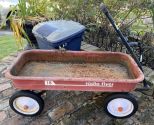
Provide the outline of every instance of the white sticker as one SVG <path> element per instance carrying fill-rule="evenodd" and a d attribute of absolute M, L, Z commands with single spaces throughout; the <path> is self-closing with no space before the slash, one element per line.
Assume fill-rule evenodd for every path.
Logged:
<path fill-rule="evenodd" d="M 89 86 L 102 87 L 109 87 L 109 88 L 114 86 L 114 83 L 98 82 L 87 82 L 83 85 L 79 85 L 71 84 L 67 85 L 69 84 L 55 84 L 54 81 L 49 81 L 47 80 L 44 82 L 45 86 L 82 86 L 80 87 Z"/>
<path fill-rule="evenodd" d="M 113 83 L 109 83 L 103 82 L 102 83 L 96 82 L 86 82 L 86 86 L 94 86 L 107 87 L 113 87 L 114 84 Z"/>
<path fill-rule="evenodd" d="M 45 81 L 45 85 L 48 86 L 52 86 L 57 85 L 52 81 Z"/>

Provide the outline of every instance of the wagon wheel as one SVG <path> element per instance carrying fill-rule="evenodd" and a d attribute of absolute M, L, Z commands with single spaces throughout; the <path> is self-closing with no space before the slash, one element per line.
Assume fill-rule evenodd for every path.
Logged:
<path fill-rule="evenodd" d="M 115 118 L 119 118 L 119 119 L 131 117 L 136 112 L 138 108 L 138 104 L 136 100 L 131 94 L 127 93 L 121 94 L 123 93 L 118 93 L 120 94 L 113 94 L 109 96 L 105 99 L 104 105 L 104 109 L 107 114 L 111 117 Z"/>
<path fill-rule="evenodd" d="M 19 91 L 15 93 L 11 96 L 11 97 L 9 101 L 9 104 L 12 110 L 21 115 L 26 116 L 34 116 L 39 115 L 42 111 L 44 107 L 44 102 L 40 95 L 35 93 L 31 91 Z"/>

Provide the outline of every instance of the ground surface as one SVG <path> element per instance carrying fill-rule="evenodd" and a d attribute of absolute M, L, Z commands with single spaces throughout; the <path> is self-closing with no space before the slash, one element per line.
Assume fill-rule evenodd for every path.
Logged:
<path fill-rule="evenodd" d="M 0 59 L 4 58 L 4 57 L 9 55 L 10 53 L 14 53 L 21 49 L 21 47 L 18 47 L 16 43 L 15 38 L 10 34 L 13 34 L 9 31 L 0 31 Z"/>
<path fill-rule="evenodd" d="M 139 103 L 139 109 L 136 114 L 132 117 L 127 119 L 122 120 L 118 120 L 112 119 L 105 114 L 103 110 L 103 102 L 106 95 L 107 94 L 99 93 L 86 92 L 58 91 L 48 91 L 43 97 L 45 101 L 45 107 L 43 112 L 40 116 L 36 117 L 29 117 L 29 118 L 18 115 L 11 110 L 8 103 L 9 99 L 10 96 L 16 91 L 13 86 L 12 82 L 8 79 L 4 78 L 3 74 L 2 73 L 13 61 L 16 57 L 16 55 L 12 55 L 12 56 L 7 57 L 0 61 L 0 124 L 3 125 L 153 125 L 154 123 L 154 101 L 152 97 L 149 97 L 141 94 L 137 92 L 132 92 L 135 96 Z"/>
<path fill-rule="evenodd" d="M 99 93 L 87 92 L 83 92 L 61 91 L 48 91 L 43 97 L 45 101 L 45 107 L 43 112 L 40 116 L 36 117 L 29 117 L 29 118 L 21 116 L 15 113 L 10 109 L 9 104 L 9 97 L 16 91 L 11 81 L 3 76 L 2 72 L 13 62 L 17 55 L 18 54 L 14 54 L 12 55 L 7 57 L 1 60 L 0 61 L 0 125 L 153 125 L 154 123 L 154 101 L 152 97 L 149 97 L 141 94 L 137 92 L 132 92 L 135 96 L 139 103 L 139 109 L 136 114 L 132 117 L 127 119 L 121 120 L 112 119 L 105 114 L 103 110 L 103 105 L 104 99 L 107 94 Z M 88 50 L 95 50 L 99 48 L 92 47 L 91 45 L 86 46 L 88 45 L 83 44 L 81 49 Z M 6 50 L 1 47 L 1 50 L 4 54 Z M 0 35 L 4 35 L 4 33 L 0 32 Z M 152 72 L 151 70 L 148 74 Z"/>

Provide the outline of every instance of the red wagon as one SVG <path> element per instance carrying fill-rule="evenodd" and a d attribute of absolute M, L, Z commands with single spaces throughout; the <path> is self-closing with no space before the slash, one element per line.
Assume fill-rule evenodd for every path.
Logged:
<path fill-rule="evenodd" d="M 14 87 L 22 91 L 15 93 L 10 99 L 10 107 L 16 112 L 22 115 L 27 116 L 34 116 L 39 114 L 43 111 L 44 102 L 40 95 L 33 92 L 33 90 L 63 90 L 86 91 L 93 91 L 112 92 L 116 92 L 105 99 L 104 110 L 112 117 L 120 118 L 124 118 L 128 117 L 132 115 L 136 112 L 138 106 L 137 102 L 133 96 L 127 93 L 134 90 L 137 84 L 143 80 L 144 76 L 142 72 L 138 67 L 136 63 L 129 55 L 118 52 L 96 52 L 74 51 L 62 51 L 40 50 L 30 50 L 24 52 L 19 55 L 15 63 L 8 69 L 6 73 L 6 77 L 12 79 Z"/>

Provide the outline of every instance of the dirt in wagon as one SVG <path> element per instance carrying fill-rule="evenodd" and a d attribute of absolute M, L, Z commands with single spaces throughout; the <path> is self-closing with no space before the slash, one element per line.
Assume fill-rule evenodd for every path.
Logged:
<path fill-rule="evenodd" d="M 38 76 L 45 77 L 66 77 L 79 78 L 83 77 L 96 78 L 115 79 L 129 79 L 133 78 L 129 75 L 127 68 L 123 65 L 121 64 L 117 64 L 111 63 L 113 64 L 99 63 L 69 63 L 51 62 L 29 62 L 23 67 L 21 71 L 18 75 L 21 76 L 31 76 L 40 77 Z"/>

